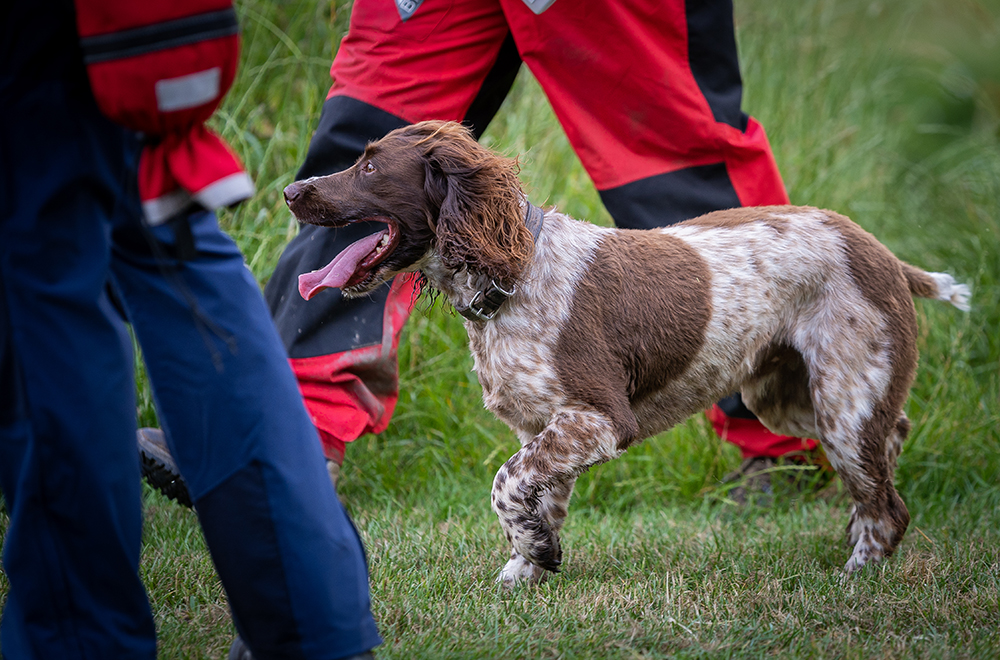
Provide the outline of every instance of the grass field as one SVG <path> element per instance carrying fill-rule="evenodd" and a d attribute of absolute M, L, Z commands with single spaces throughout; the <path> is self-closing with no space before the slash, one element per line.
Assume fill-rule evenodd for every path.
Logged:
<path fill-rule="evenodd" d="M 507 548 L 488 503 L 492 476 L 518 446 L 512 433 L 483 409 L 460 318 L 440 304 L 422 304 L 409 323 L 401 348 L 401 398 L 389 431 L 350 445 L 340 493 L 368 546 L 374 612 L 385 640 L 381 658 L 799 658 L 1000 658 L 1000 76 L 1000 5 L 969 0 L 736 0 L 736 19 L 745 87 L 744 108 L 765 125 L 793 202 L 847 213 L 907 261 L 928 269 L 950 272 L 973 287 L 973 311 L 967 315 L 939 303 L 919 301 L 921 364 L 907 410 L 915 426 L 898 464 L 897 484 L 913 518 L 896 556 L 844 584 L 838 572 L 850 553 L 842 540 L 849 508 L 843 496 L 817 498 L 780 488 L 773 507 L 741 509 L 726 500 L 719 478 L 739 463 L 739 451 L 720 442 L 700 416 L 635 448 L 619 460 L 592 470 L 579 480 L 564 535 L 565 571 L 544 585 L 504 593 L 493 583 Z M 221 218 L 263 283 L 295 227 L 280 198 L 303 157 L 328 85 L 329 60 L 347 24 L 349 6 L 301 1 L 238 3 L 244 30 L 244 64 L 233 92 L 214 121 L 245 159 L 259 186 L 256 198 Z M 160 629 L 162 658 L 223 658 L 235 631 L 193 514 L 147 490 L 143 571 Z M 532 200 L 599 223 L 611 222 L 535 82 L 525 70 L 483 141 L 522 160 L 522 176 Z M 142 424 L 156 421 L 146 390 L 140 393 Z"/>

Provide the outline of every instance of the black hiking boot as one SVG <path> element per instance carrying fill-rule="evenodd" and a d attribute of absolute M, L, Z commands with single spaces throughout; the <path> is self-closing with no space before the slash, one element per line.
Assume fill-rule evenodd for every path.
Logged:
<path fill-rule="evenodd" d="M 140 428 L 137 432 L 137 439 L 141 462 L 141 472 L 147 483 L 167 497 L 176 501 L 180 504 L 189 508 L 193 508 L 193 503 L 186 485 L 167 446 L 163 431 L 156 428 Z"/>

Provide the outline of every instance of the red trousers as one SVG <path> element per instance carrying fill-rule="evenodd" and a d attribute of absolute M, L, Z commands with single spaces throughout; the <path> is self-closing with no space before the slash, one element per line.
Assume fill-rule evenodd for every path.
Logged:
<path fill-rule="evenodd" d="M 785 204 L 789 201 L 762 126 L 741 111 L 741 86 L 730 0 L 649 0 L 585 2 L 559 0 L 538 16 L 521 0 L 426 0 L 403 22 L 392 0 L 356 0 L 348 33 L 341 43 L 331 69 L 333 84 L 299 178 L 330 173 L 351 165 L 368 140 L 376 139 L 395 127 L 427 119 L 464 120 L 480 136 L 507 93 L 522 61 L 539 81 L 573 147 L 618 226 L 645 228 L 667 225 L 714 210 L 739 206 Z M 413 297 L 413 286 L 399 280 L 371 305 L 383 307 L 383 315 L 369 309 L 368 336 L 358 335 L 357 311 L 335 291 L 324 292 L 305 305 L 295 292 L 296 275 L 325 265 L 349 239 L 306 225 L 282 257 L 267 294 L 311 412 L 331 458 L 342 459 L 343 445 L 364 433 L 383 431 L 391 416 L 398 393 L 396 346 Z M 716 425 L 721 434 L 740 445 L 745 455 L 780 455 L 803 446 L 803 441 L 772 435 L 748 411 L 735 422 Z M 719 408 L 712 419 L 729 419 Z"/>

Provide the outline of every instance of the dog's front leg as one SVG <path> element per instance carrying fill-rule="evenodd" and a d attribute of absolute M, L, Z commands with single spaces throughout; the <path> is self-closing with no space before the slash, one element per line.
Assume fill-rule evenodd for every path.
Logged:
<path fill-rule="evenodd" d="M 545 428 L 502 466 L 495 477 L 492 493 L 492 506 L 512 547 L 511 558 L 501 573 L 500 580 L 509 587 L 523 581 L 541 581 L 546 575 L 545 571 L 557 572 L 562 560 L 559 531 L 567 514 L 567 505 L 577 476 L 593 465 L 615 458 L 622 453 L 607 417 L 594 411 L 571 410 L 557 413 Z"/>
<path fill-rule="evenodd" d="M 567 514 L 569 501 L 576 479 L 572 478 L 565 482 L 558 483 L 544 491 L 539 498 L 538 507 L 538 516 L 550 526 L 558 552 L 559 546 L 558 534 Z M 499 581 L 509 588 L 523 582 L 536 583 L 544 581 L 550 572 L 524 558 L 516 549 L 512 549 L 509 560 L 500 573 Z M 500 517 L 501 525 L 505 524 L 501 509 L 507 505 L 501 503 L 501 508 L 497 508 L 496 488 L 494 488 L 493 499 L 493 507 Z M 513 534 L 509 532 L 505 526 L 509 541 L 513 544 Z"/>

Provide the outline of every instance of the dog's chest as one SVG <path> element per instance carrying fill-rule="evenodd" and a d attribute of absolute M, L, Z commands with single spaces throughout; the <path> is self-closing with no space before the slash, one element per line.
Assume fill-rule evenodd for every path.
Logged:
<path fill-rule="evenodd" d="M 602 237 L 612 230 L 574 221 L 558 213 L 548 212 L 545 217 L 545 226 L 535 246 L 534 256 L 523 281 L 518 284 L 517 295 L 508 301 L 497 317 L 485 323 L 467 322 L 466 326 L 477 373 L 482 387 L 485 406 L 515 430 L 532 434 L 540 432 L 552 417 L 567 401 L 556 367 L 556 345 L 570 311 L 576 287 Z"/>
<path fill-rule="evenodd" d="M 483 390 L 484 405 L 512 428 L 538 433 L 554 413 L 563 396 L 548 344 L 541 330 L 508 322 L 484 326 L 469 325 L 470 348 L 474 359 L 474 367 Z"/>

